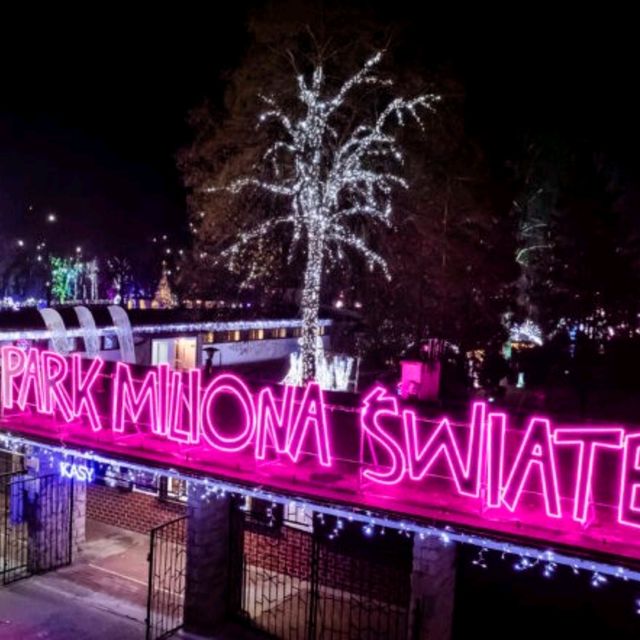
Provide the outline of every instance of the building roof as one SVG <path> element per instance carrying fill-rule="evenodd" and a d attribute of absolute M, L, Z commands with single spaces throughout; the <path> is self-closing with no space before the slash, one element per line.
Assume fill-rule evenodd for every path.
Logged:
<path fill-rule="evenodd" d="M 300 326 L 301 322 L 294 309 L 289 309 L 290 313 L 285 314 L 283 309 L 274 309 L 270 314 L 250 307 L 231 307 L 211 309 L 157 309 L 143 310 L 137 309 L 127 310 L 133 333 L 139 335 L 165 333 L 193 333 L 241 329 L 278 328 L 285 326 Z M 22 339 L 45 340 L 53 337 L 47 327 L 38 309 L 30 308 L 17 310 L 8 310 L 0 312 L 0 341 L 9 341 Z M 87 305 L 92 313 L 99 335 L 115 334 L 114 322 L 106 305 L 97 306 Z M 84 334 L 73 306 L 56 307 L 63 320 L 67 337 L 78 337 Z M 322 325 L 331 324 L 331 320 L 321 320 Z"/>

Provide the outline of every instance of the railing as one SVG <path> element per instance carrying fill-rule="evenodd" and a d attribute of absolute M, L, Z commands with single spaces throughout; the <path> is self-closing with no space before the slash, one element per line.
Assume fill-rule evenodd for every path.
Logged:
<path fill-rule="evenodd" d="M 187 516 L 183 516 L 155 528 L 150 531 L 149 573 L 146 626 L 146 640 L 158 640 L 168 637 L 183 627 L 186 583 Z"/>

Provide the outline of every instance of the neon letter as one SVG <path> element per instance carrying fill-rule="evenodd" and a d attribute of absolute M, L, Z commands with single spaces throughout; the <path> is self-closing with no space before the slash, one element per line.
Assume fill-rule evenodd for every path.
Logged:
<path fill-rule="evenodd" d="M 14 384 L 15 378 L 23 374 L 26 364 L 26 355 L 23 350 L 12 346 L 3 346 L 0 351 L 1 355 L 2 369 L 1 373 L 2 377 L 1 389 L 2 395 L 2 406 L 7 409 L 13 408 L 14 404 Z"/>
<path fill-rule="evenodd" d="M 575 477 L 575 484 L 573 514 L 573 519 L 584 524 L 587 520 L 588 510 L 591 503 L 591 498 L 596 451 L 600 448 L 607 448 L 612 449 L 621 448 L 623 443 L 624 430 L 619 428 L 590 428 L 563 428 L 554 430 L 554 443 L 562 445 L 573 445 L 578 447 L 578 462 Z"/>
<path fill-rule="evenodd" d="M 148 371 L 141 382 L 136 381 L 136 384 L 140 384 L 140 390 L 136 392 L 129 365 L 117 361 L 114 381 L 112 415 L 112 427 L 114 431 L 123 432 L 125 427 L 125 423 L 127 419 L 135 424 L 139 421 L 145 407 L 148 408 L 149 421 L 153 429 L 157 429 L 157 374 L 155 370 Z"/>
<path fill-rule="evenodd" d="M 463 496 L 478 497 L 480 493 L 480 480 L 483 469 L 484 439 L 486 405 L 482 403 L 473 403 L 465 460 L 460 450 L 460 445 L 448 418 L 444 417 L 421 449 L 418 442 L 416 413 L 407 409 L 403 413 L 403 417 L 409 474 L 412 480 L 422 480 L 441 454 L 445 457 L 452 477 L 456 484 L 458 492 Z"/>
<path fill-rule="evenodd" d="M 202 432 L 206 441 L 215 449 L 228 452 L 235 452 L 244 449 L 251 441 L 255 433 L 255 412 L 250 391 L 240 379 L 231 374 L 222 374 L 213 379 L 205 390 L 202 405 Z M 226 394 L 235 398 L 242 409 L 242 417 L 240 423 L 242 427 L 238 434 L 233 436 L 222 435 L 216 427 L 216 422 L 213 415 L 214 411 L 214 402 L 219 394 Z"/>
<path fill-rule="evenodd" d="M 157 402 L 156 424 L 152 424 L 152 430 L 154 434 L 166 435 L 168 431 L 170 418 L 172 409 L 171 405 L 172 395 L 170 386 L 174 378 L 171 374 L 169 364 L 163 363 L 157 366 L 157 388 L 158 390 L 156 398 Z"/>
<path fill-rule="evenodd" d="M 183 374 L 179 372 L 172 372 L 171 399 L 169 421 L 167 437 L 172 441 L 190 444 L 197 444 L 200 440 L 199 430 L 200 420 L 200 404 L 201 372 L 198 368 L 187 372 L 187 388 L 185 393 L 184 389 Z M 185 421 L 184 416 L 185 410 L 187 415 Z"/>
<path fill-rule="evenodd" d="M 58 353 L 47 351 L 41 353 L 41 363 L 44 375 L 42 406 L 43 413 L 51 415 L 55 414 L 55 409 L 58 408 L 63 418 L 66 422 L 70 422 L 74 418 L 71 398 L 64 384 L 68 376 L 69 370 L 67 359 Z"/>
<path fill-rule="evenodd" d="M 272 444 L 277 454 L 281 454 L 287 452 L 286 437 L 291 424 L 296 388 L 288 385 L 283 388 L 279 412 L 276 407 L 276 403 L 271 388 L 265 387 L 259 392 L 258 403 L 256 445 L 256 458 L 262 460 L 266 459 L 267 440 Z"/>
<path fill-rule="evenodd" d="M 77 418 L 81 418 L 83 414 L 87 417 L 93 431 L 96 432 L 102 429 L 101 419 L 98 413 L 93 395 L 93 387 L 96 381 L 102 372 L 104 364 L 103 360 L 99 358 L 95 358 L 91 360 L 88 368 L 83 377 L 82 368 L 82 357 L 78 354 L 71 355 L 72 375 L 72 400 L 74 416 Z"/>
<path fill-rule="evenodd" d="M 620 493 L 618 511 L 618 521 L 624 525 L 640 528 L 640 434 L 626 435 L 624 446 L 624 454 L 621 475 Z"/>
<path fill-rule="evenodd" d="M 21 411 L 25 410 L 28 400 L 30 389 L 33 387 L 34 403 L 38 411 L 42 410 L 43 388 L 42 373 L 40 355 L 38 349 L 31 349 L 27 355 L 24 373 L 21 379 L 18 397 L 17 404 Z"/>
<path fill-rule="evenodd" d="M 549 517 L 561 518 L 561 507 L 551 430 L 549 420 L 541 418 L 531 418 L 516 458 L 504 488 L 502 502 L 512 513 L 517 506 L 530 475 L 532 468 L 538 469 L 540 476 L 546 512 Z"/>
<path fill-rule="evenodd" d="M 362 444 L 362 459 L 364 463 L 364 444 L 365 440 L 373 457 L 376 470 L 366 469 L 362 472 L 365 478 L 381 484 L 387 484 L 391 485 L 400 482 L 405 472 L 406 464 L 402 446 L 381 426 L 380 421 L 384 416 L 391 416 L 399 419 L 399 415 L 397 399 L 388 393 L 384 387 L 377 385 L 372 390 L 363 400 L 360 412 L 360 421 Z M 382 449 L 383 455 L 389 462 L 388 470 L 383 470 L 387 465 L 381 467 L 378 461 L 377 450 L 374 445 L 378 445 Z"/>
<path fill-rule="evenodd" d="M 308 429 L 312 427 L 316 442 L 316 448 L 321 465 L 326 467 L 331 466 L 331 452 L 322 391 L 317 383 L 309 383 L 306 387 L 302 403 L 287 438 L 287 450 L 289 455 L 294 462 L 298 461 Z"/>
<path fill-rule="evenodd" d="M 491 507 L 499 507 L 501 504 L 501 495 L 503 483 L 506 424 L 507 416 L 503 413 L 490 413 L 487 418 L 487 441 L 486 464 L 487 468 L 486 485 L 486 506 Z"/>

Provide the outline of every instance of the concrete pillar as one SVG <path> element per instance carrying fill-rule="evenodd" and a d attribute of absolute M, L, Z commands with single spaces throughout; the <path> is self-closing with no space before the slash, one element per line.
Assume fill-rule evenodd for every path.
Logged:
<path fill-rule="evenodd" d="M 455 566 L 456 548 L 452 542 L 445 546 L 440 539 L 431 537 L 423 539 L 415 535 L 413 546 L 413 563 L 411 581 L 412 596 L 411 601 L 409 640 L 449 640 L 452 636 L 453 613 L 455 590 Z"/>
<path fill-rule="evenodd" d="M 59 460 L 45 451 L 34 450 L 27 460 L 30 471 L 30 479 L 26 479 L 22 485 L 26 494 L 26 504 L 28 504 L 27 525 L 29 539 L 28 552 L 28 563 L 31 571 L 36 572 L 58 567 L 76 559 L 82 550 L 86 537 L 86 509 L 87 487 L 85 482 L 59 477 Z"/>
<path fill-rule="evenodd" d="M 86 518 L 87 496 L 87 484 L 82 482 L 74 481 L 73 494 L 72 538 L 72 561 L 75 561 L 82 551 L 86 540 Z"/>
<path fill-rule="evenodd" d="M 230 557 L 230 526 L 231 504 L 230 497 L 203 496 L 203 488 L 191 482 L 188 495 L 187 553 L 185 608 L 185 630 L 207 636 L 213 634 L 228 617 L 230 606 L 229 577 Z"/>

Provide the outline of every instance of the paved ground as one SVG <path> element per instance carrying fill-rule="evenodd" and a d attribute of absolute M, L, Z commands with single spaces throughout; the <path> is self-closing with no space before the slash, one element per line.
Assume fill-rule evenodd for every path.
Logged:
<path fill-rule="evenodd" d="M 2 588 L 0 595 L 0 639 L 5 640 L 70 640 L 74 638 L 83 638 L 94 640 L 141 640 L 144 636 L 144 623 L 138 619 L 132 619 L 124 609 L 117 613 L 109 607 L 111 603 L 102 599 L 100 595 L 86 588 L 61 579 L 55 574 L 27 579 Z"/>
<path fill-rule="evenodd" d="M 144 640 L 145 626 L 141 621 L 129 618 L 127 610 L 117 611 L 110 608 L 111 602 L 105 603 L 93 593 L 79 587 L 70 592 L 60 590 L 63 583 L 55 574 L 30 578 L 1 588 L 0 595 L 0 639 L 8 640 Z M 231 626 L 215 636 L 215 640 L 249 640 L 252 636 L 240 629 Z M 196 635 L 179 633 L 176 637 L 183 640 L 196 640 Z"/>
<path fill-rule="evenodd" d="M 87 544 L 82 560 L 73 565 L 45 575 L 32 577 L 0 588 L 0 640 L 143 640 L 145 635 L 147 562 L 146 558 L 148 541 L 146 536 L 87 521 Z M 216 636 L 216 640 L 249 640 L 253 636 L 238 628 L 231 626 Z M 196 640 L 194 635 L 179 634 L 176 638 Z"/>

